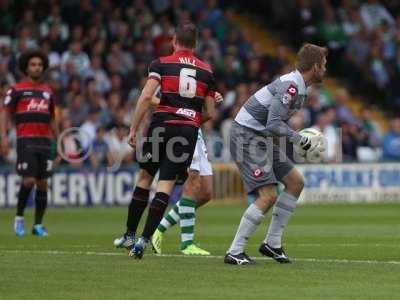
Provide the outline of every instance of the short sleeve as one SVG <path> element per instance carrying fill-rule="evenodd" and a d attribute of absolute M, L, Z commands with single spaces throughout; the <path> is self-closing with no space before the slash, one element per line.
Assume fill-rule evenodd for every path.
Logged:
<path fill-rule="evenodd" d="M 15 112 L 17 104 L 17 98 L 16 100 L 15 90 L 12 88 L 10 88 L 6 93 L 6 95 L 4 99 L 4 103 L 3 105 L 4 109 L 12 113 Z"/>
<path fill-rule="evenodd" d="M 150 65 L 149 64 L 148 73 L 148 78 L 154 79 L 160 82 L 161 82 L 161 70 L 160 66 L 161 64 L 159 59 L 152 61 Z"/>

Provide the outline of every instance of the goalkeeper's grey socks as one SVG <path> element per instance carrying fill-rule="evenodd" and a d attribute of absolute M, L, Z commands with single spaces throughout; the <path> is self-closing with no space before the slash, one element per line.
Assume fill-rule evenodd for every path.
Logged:
<path fill-rule="evenodd" d="M 228 252 L 231 254 L 236 255 L 243 252 L 248 239 L 253 233 L 261 222 L 263 218 L 263 214 L 261 210 L 256 206 L 252 203 L 247 209 L 243 215 L 234 239 Z"/>
<path fill-rule="evenodd" d="M 296 206 L 297 198 L 290 194 L 283 192 L 279 196 L 274 206 L 272 214 L 272 219 L 268 231 L 268 233 L 264 242 L 273 248 L 278 248 L 282 247 L 281 242 L 283 232 L 288 223 L 290 218 L 293 213 Z"/>

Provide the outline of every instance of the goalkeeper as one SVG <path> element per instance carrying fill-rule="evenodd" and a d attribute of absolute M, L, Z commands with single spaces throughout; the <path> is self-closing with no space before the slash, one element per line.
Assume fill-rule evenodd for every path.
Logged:
<path fill-rule="evenodd" d="M 266 236 L 259 249 L 260 253 L 282 263 L 290 262 L 282 246 L 282 235 L 295 208 L 297 200 L 304 186 L 303 178 L 292 162 L 279 147 L 277 140 L 281 138 L 289 140 L 302 155 L 323 151 L 319 136 L 311 137 L 302 136 L 290 128 L 287 123 L 291 116 L 302 107 L 306 98 L 306 90 L 309 85 L 322 82 L 326 69 L 326 63 L 327 49 L 311 44 L 305 44 L 297 53 L 296 70 L 284 75 L 257 91 L 241 108 L 232 125 L 230 133 L 230 151 L 233 159 L 237 165 L 247 193 L 256 193 L 256 201 L 247 208 L 242 217 L 235 236 L 224 259 L 225 263 L 237 265 L 252 264 L 253 260 L 245 254 L 246 243 L 263 219 L 268 210 L 273 206 L 272 219 Z M 284 184 L 285 188 L 278 198 L 276 188 L 279 181 Z"/>

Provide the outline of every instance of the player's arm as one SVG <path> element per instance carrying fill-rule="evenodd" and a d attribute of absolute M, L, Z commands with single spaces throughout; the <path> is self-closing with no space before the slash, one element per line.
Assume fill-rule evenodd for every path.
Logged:
<path fill-rule="evenodd" d="M 7 132 L 9 121 L 9 112 L 3 107 L 1 107 L 0 114 L 0 131 L 1 151 L 4 156 L 5 155 L 8 153 L 8 141 Z"/>
<path fill-rule="evenodd" d="M 50 128 L 52 132 L 54 139 L 57 141 L 59 134 L 59 124 L 58 120 L 59 120 L 58 116 L 57 116 L 59 112 L 56 105 L 54 100 L 52 96 L 51 100 L 50 109 L 51 120 L 50 118 Z"/>
<path fill-rule="evenodd" d="M 159 86 L 159 81 L 150 77 L 147 81 L 144 87 L 137 103 L 136 108 L 134 112 L 132 121 L 130 129 L 129 141 L 128 142 L 132 147 L 136 147 L 136 134 L 143 119 L 147 111 L 150 109 L 152 98 Z"/>
<path fill-rule="evenodd" d="M 294 144 L 299 144 L 301 140 L 301 135 L 296 132 L 288 126 L 284 119 L 288 117 L 289 110 L 288 105 L 283 104 L 280 100 L 274 97 L 270 105 L 268 113 L 268 118 L 266 128 L 269 132 L 276 136 L 281 137 L 287 137 L 290 142 Z"/>
<path fill-rule="evenodd" d="M 202 124 L 214 118 L 216 113 L 215 108 L 215 103 L 221 101 L 222 95 L 217 92 L 216 91 L 216 84 L 215 79 L 212 73 L 211 73 L 208 80 L 208 91 L 205 98 L 204 103 L 201 121 Z"/>
<path fill-rule="evenodd" d="M 7 155 L 9 148 L 8 140 L 8 136 L 7 133 L 10 120 L 11 113 L 15 112 L 16 106 L 16 100 L 14 96 L 14 89 L 9 89 L 6 94 L 3 104 L 0 108 L 0 136 L 1 150 L 3 154 L 3 155 Z"/>
<path fill-rule="evenodd" d="M 286 137 L 289 141 L 295 145 L 300 147 L 303 151 L 310 151 L 315 149 L 319 143 L 319 137 L 310 137 L 302 136 L 287 125 L 283 118 L 287 117 L 289 110 L 288 105 L 283 104 L 278 98 L 274 98 L 271 103 L 266 126 L 267 131 L 278 137 Z"/>
<path fill-rule="evenodd" d="M 201 120 L 201 123 L 204 123 L 210 120 L 215 117 L 215 98 L 210 96 L 206 96 L 204 104 L 204 107 Z"/>
<path fill-rule="evenodd" d="M 283 89 L 283 91 L 276 96 L 272 98 L 268 113 L 268 118 L 266 126 L 267 131 L 278 137 L 286 137 L 289 141 L 295 145 L 300 146 L 304 150 L 309 150 L 313 141 L 309 137 L 302 136 L 291 128 L 284 120 L 287 120 L 289 117 L 290 105 L 294 98 L 297 94 L 297 87 L 291 84 Z"/>

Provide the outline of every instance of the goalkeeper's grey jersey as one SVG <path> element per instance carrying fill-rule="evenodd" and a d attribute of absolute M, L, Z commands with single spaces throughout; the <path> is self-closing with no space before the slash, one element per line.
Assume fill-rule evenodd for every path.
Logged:
<path fill-rule="evenodd" d="M 296 144 L 300 142 L 301 136 L 289 127 L 287 123 L 290 117 L 303 106 L 306 96 L 306 86 L 300 71 L 296 70 L 280 77 L 271 83 L 265 86 L 252 95 L 242 107 L 234 120 L 241 125 L 257 131 L 267 136 L 283 136 L 288 137 L 290 141 Z"/>

